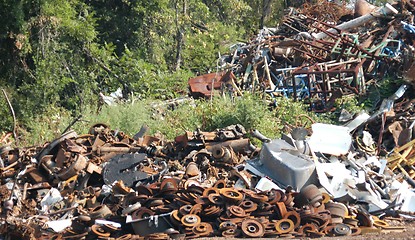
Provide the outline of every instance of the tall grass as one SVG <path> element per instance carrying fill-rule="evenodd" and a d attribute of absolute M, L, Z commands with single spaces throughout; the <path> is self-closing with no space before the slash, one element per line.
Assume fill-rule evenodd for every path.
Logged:
<path fill-rule="evenodd" d="M 159 101 L 141 100 L 130 103 L 124 103 L 113 106 L 105 106 L 97 113 L 95 109 L 86 109 L 81 120 L 75 123 L 72 128 L 79 134 L 87 133 L 90 127 L 96 123 L 104 123 L 109 125 L 111 129 L 117 129 L 126 133 L 131 136 L 138 132 L 143 124 L 149 125 L 150 134 L 160 133 L 170 140 L 179 135 L 183 134 L 185 130 L 192 131 L 198 128 L 204 131 L 211 131 L 234 124 L 242 124 L 248 130 L 257 129 L 265 135 L 271 138 L 279 137 L 284 130 L 284 124 L 296 125 L 297 115 L 306 115 L 318 122 L 326 122 L 330 120 L 324 116 L 308 112 L 303 104 L 286 99 L 278 100 L 276 109 L 271 110 L 267 103 L 257 96 L 253 95 L 246 95 L 242 98 L 215 97 L 211 100 L 196 100 L 172 107 Z M 59 136 L 75 117 L 61 109 L 51 109 L 46 114 L 36 117 L 29 127 L 24 135 L 24 140 L 21 145 L 41 144 Z"/>

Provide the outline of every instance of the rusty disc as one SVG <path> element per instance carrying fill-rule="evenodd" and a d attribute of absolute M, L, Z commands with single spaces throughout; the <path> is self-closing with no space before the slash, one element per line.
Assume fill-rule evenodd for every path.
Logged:
<path fill-rule="evenodd" d="M 220 194 L 220 193 L 219 189 L 215 188 L 207 188 L 203 191 L 202 195 L 205 197 L 207 197 L 211 194 Z"/>
<path fill-rule="evenodd" d="M 389 226 L 390 225 L 386 222 L 382 220 L 374 220 L 373 225 L 377 227 L 384 228 Z"/>
<path fill-rule="evenodd" d="M 300 226 L 301 220 L 299 213 L 296 211 L 288 211 L 283 217 L 283 219 L 290 219 L 294 224 L 294 228 L 298 228 Z"/>
<path fill-rule="evenodd" d="M 257 209 L 258 205 L 252 201 L 248 200 L 246 200 L 242 202 L 239 206 L 243 208 L 247 214 L 248 213 L 255 211 Z"/>
<path fill-rule="evenodd" d="M 138 209 L 132 213 L 132 219 L 136 220 L 137 219 L 141 219 L 149 217 L 155 214 L 154 212 L 147 208 L 143 207 Z"/>
<path fill-rule="evenodd" d="M 196 214 L 197 215 L 201 213 L 203 209 L 203 208 L 202 204 L 196 204 L 190 209 L 192 210 L 188 213 L 192 214 Z"/>
<path fill-rule="evenodd" d="M 226 200 L 233 202 L 241 202 L 243 200 L 244 196 L 243 194 L 236 190 L 229 188 L 223 188 L 220 190 L 220 194 L 223 195 Z"/>
<path fill-rule="evenodd" d="M 348 210 L 346 206 L 344 204 L 337 202 L 328 202 L 330 203 L 326 203 L 325 206 L 328 211 L 330 211 L 331 215 L 335 217 L 339 217 L 343 219 L 348 214 Z"/>
<path fill-rule="evenodd" d="M 170 215 L 170 219 L 173 225 L 178 226 L 182 225 L 181 224 L 181 217 L 179 215 L 179 211 L 177 210 L 173 210 L 175 211 L 172 211 Z"/>
<path fill-rule="evenodd" d="M 220 222 L 219 229 L 220 231 L 224 231 L 230 229 L 237 229 L 237 225 L 233 222 L 229 221 L 225 221 L 221 223 Z"/>
<path fill-rule="evenodd" d="M 219 205 L 219 206 L 224 204 L 224 200 L 222 196 L 219 194 L 213 193 L 215 194 L 210 194 L 208 197 L 209 201 L 213 204 L 215 205 Z"/>
<path fill-rule="evenodd" d="M 132 239 L 133 235 L 131 234 L 125 234 L 117 238 L 115 239 L 117 240 L 127 240 Z"/>
<path fill-rule="evenodd" d="M 200 224 L 201 220 L 199 216 L 193 214 L 190 214 L 183 216 L 181 219 L 182 224 L 187 227 L 193 227 L 199 224 Z"/>
<path fill-rule="evenodd" d="M 290 232 L 293 231 L 295 226 L 293 221 L 289 219 L 283 219 L 279 220 L 275 223 L 275 227 L 276 231 L 280 234 L 285 234 Z"/>
<path fill-rule="evenodd" d="M 351 230 L 351 236 L 355 236 L 360 235 L 362 231 L 361 231 L 360 227 L 352 227 Z"/>
<path fill-rule="evenodd" d="M 242 218 L 246 216 L 246 213 L 244 209 L 238 206 L 233 205 L 228 208 L 229 215 L 228 213 L 229 217 L 230 217 L 234 216 Z"/>
<path fill-rule="evenodd" d="M 172 178 L 166 178 L 161 182 L 160 189 L 160 193 L 164 193 L 163 194 L 174 192 L 177 191 L 178 187 L 178 184 L 176 180 Z"/>
<path fill-rule="evenodd" d="M 243 233 L 245 236 L 254 238 L 263 236 L 265 232 L 264 226 L 258 221 L 254 219 L 246 219 L 242 221 L 241 225 L 241 229 Z"/>
<path fill-rule="evenodd" d="M 316 232 L 318 231 L 316 225 L 315 225 L 311 223 L 308 223 L 299 228 L 298 233 L 303 235 L 304 237 L 307 233 L 307 231 Z"/>
<path fill-rule="evenodd" d="M 286 205 L 282 202 L 277 202 L 277 206 L 278 212 L 280 216 L 281 219 L 287 212 Z"/>
<path fill-rule="evenodd" d="M 226 183 L 224 179 L 220 179 L 222 180 L 218 180 L 213 186 L 214 188 L 221 189 L 226 187 Z"/>
<path fill-rule="evenodd" d="M 235 237 L 239 237 L 241 233 L 242 232 L 238 229 L 228 229 L 222 232 L 222 234 L 223 237 L 230 237 L 234 238 Z"/>
<path fill-rule="evenodd" d="M 109 237 L 110 235 L 110 233 L 105 231 L 101 226 L 95 224 L 91 226 L 91 230 L 96 236 L 101 237 Z"/>
<path fill-rule="evenodd" d="M 250 194 L 249 193 L 249 198 L 253 201 L 257 203 L 264 203 L 268 201 L 268 196 L 260 194 L 254 193 Z"/>
<path fill-rule="evenodd" d="M 213 228 L 211 224 L 205 222 L 201 222 L 201 223 L 197 225 L 192 228 L 192 232 L 201 237 L 205 237 L 213 234 Z"/>
<path fill-rule="evenodd" d="M 189 214 L 190 214 L 191 210 L 192 210 L 193 206 L 188 204 L 189 205 L 184 205 L 179 208 L 179 213 L 183 216 Z"/>

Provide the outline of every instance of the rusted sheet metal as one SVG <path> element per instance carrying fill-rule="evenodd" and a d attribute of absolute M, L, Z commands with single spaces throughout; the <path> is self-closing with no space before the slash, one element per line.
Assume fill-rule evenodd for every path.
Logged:
<path fill-rule="evenodd" d="M 192 78 L 189 79 L 188 82 L 190 89 L 190 93 L 193 97 L 198 98 L 205 98 L 209 97 L 213 95 L 215 90 L 220 90 L 222 86 L 222 80 L 221 82 L 222 77 L 227 73 L 223 71 L 223 72 L 214 73 L 210 73 L 199 76 Z"/>

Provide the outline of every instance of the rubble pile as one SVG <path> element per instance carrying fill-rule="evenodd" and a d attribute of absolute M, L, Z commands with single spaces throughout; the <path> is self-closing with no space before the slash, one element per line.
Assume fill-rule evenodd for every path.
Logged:
<path fill-rule="evenodd" d="M 399 172 L 393 173 L 393 169 L 406 169 L 411 163 L 413 140 L 396 148 L 389 160 L 378 158 L 367 144 L 370 132 L 363 136 L 361 140 L 353 140 L 349 132 L 369 125 L 368 119 L 358 116 L 344 126 L 313 124 L 312 131 L 299 127 L 293 129 L 292 133 L 271 141 L 256 130 L 246 131 L 242 125 L 233 125 L 212 132 L 194 131 L 176 137 L 174 141 L 166 141 L 159 137 L 146 135 L 145 126 L 132 138 L 120 131 L 111 129 L 105 124 L 94 124 L 87 134 L 79 135 L 71 131 L 43 146 L 23 148 L 11 148 L 9 144 L 3 144 L 0 148 L 1 179 L 0 192 L 1 208 L 0 217 L 2 224 L 0 235 L 14 239 L 170 239 L 179 239 L 218 236 L 231 237 L 303 237 L 348 236 L 385 231 L 402 231 L 404 226 L 391 226 L 382 218 L 402 216 L 412 217 L 415 195 Z M 260 149 L 251 144 L 248 135 L 262 141 L 264 146 Z M 407 173 L 407 180 L 411 180 L 414 171 Z M 8 136 L 3 136 L 2 143 L 6 141 Z"/>
<path fill-rule="evenodd" d="M 415 30 L 413 20 L 415 8 L 412 1 L 400 1 L 380 7 L 376 7 L 363 0 L 356 1 L 354 13 L 345 4 L 341 5 L 323 0 L 319 0 L 314 3 L 306 3 L 300 9 L 291 8 L 287 10 L 280 25 L 275 28 L 263 28 L 258 35 L 247 43 L 233 45 L 231 54 L 221 57 L 220 71 L 189 79 L 190 92 L 193 97 L 209 97 L 217 90 L 235 95 L 242 95 L 246 92 L 263 92 L 271 101 L 282 96 L 298 100 L 302 100 L 310 105 L 310 109 L 317 112 L 324 112 L 333 110 L 333 106 L 336 99 L 345 95 L 364 95 L 369 87 L 377 83 L 386 77 L 397 78 L 404 78 L 411 83 L 414 79 L 412 64 L 413 60 Z"/>
<path fill-rule="evenodd" d="M 415 134 L 414 101 L 410 94 L 411 85 L 402 85 L 395 93 L 385 99 L 373 114 L 362 112 L 354 116 L 343 110 L 340 116 L 341 125 L 313 123 L 310 129 L 293 125 L 289 134 L 282 134 L 281 139 L 270 139 L 253 129 L 247 131 L 242 125 L 232 125 L 212 132 L 188 131 L 172 140 L 167 140 L 160 136 L 149 136 L 145 125 L 133 138 L 104 124 L 94 124 L 87 134 L 79 135 L 73 131 L 67 131 L 58 138 L 41 146 L 13 148 L 9 134 L 0 136 L 0 237 L 8 239 L 179 239 L 209 237 L 302 237 L 347 236 L 371 233 L 403 231 L 406 227 L 393 224 L 388 220 L 414 219 L 415 213 Z M 188 81 L 195 96 L 212 96 L 214 89 L 225 88 L 240 96 L 245 91 L 264 91 L 272 97 L 280 95 L 305 100 L 316 111 L 330 110 L 333 99 L 344 94 L 360 94 L 366 92 L 368 84 L 391 74 L 404 74 L 410 82 L 413 27 L 411 13 L 415 8 L 410 1 L 404 1 L 378 9 L 359 0 L 354 16 L 346 9 L 329 4 L 306 5 L 301 9 L 290 9 L 281 25 L 274 29 L 265 29 L 248 44 L 238 45 L 234 53 L 225 60 L 227 71 L 201 76 Z M 262 141 L 261 149 L 252 144 L 252 137 Z M 332 7 L 334 12 L 323 13 Z M 343 14 L 334 14 L 335 10 Z"/>

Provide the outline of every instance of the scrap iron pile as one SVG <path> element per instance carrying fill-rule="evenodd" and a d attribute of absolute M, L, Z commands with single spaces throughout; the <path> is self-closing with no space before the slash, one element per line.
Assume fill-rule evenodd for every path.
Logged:
<path fill-rule="evenodd" d="M 300 9 L 289 8 L 280 25 L 275 28 L 263 28 L 257 36 L 248 42 L 234 45 L 231 54 L 221 58 L 222 62 L 218 72 L 204 75 L 189 79 L 190 92 L 193 97 L 210 97 L 217 89 L 235 95 L 241 95 L 245 92 L 262 92 L 272 100 L 281 96 L 303 101 L 309 104 L 311 110 L 318 112 L 332 111 L 335 99 L 345 95 L 364 95 L 370 86 L 377 83 L 386 77 L 397 78 L 404 78 L 408 81 L 413 81 L 415 68 L 411 68 L 413 59 L 415 33 L 414 20 L 415 7 L 413 2 L 404 0 L 378 8 L 362 0 L 357 0 L 354 12 L 346 6 L 324 0 L 318 0 L 315 4 L 307 3 Z"/>
<path fill-rule="evenodd" d="M 10 140 L 11 133 L 0 135 L 0 237 L 7 239 L 180 239 L 210 237 L 307 237 L 340 236 L 403 231 L 405 226 L 396 223 L 415 218 L 415 118 L 414 101 L 408 85 L 402 85 L 396 92 L 386 99 L 372 115 L 362 112 L 354 116 L 343 111 L 339 119 L 343 126 L 313 123 L 311 127 L 291 126 L 290 134 L 283 134 L 280 139 L 270 139 L 255 130 L 246 130 L 242 125 L 233 125 L 211 132 L 187 131 L 170 142 L 160 136 L 149 136 L 145 126 L 133 138 L 104 124 L 93 125 L 87 134 L 79 135 L 73 131 L 68 131 L 58 138 L 41 146 L 15 148 Z M 366 12 L 360 8 L 357 19 L 367 24 L 344 29 L 340 21 L 350 24 L 346 16 L 353 18 L 347 10 L 332 3 L 312 5 L 308 4 L 301 9 L 291 9 L 281 26 L 275 29 L 266 29 L 248 44 L 238 46 L 226 65 L 230 70 L 189 80 L 193 94 L 210 97 L 211 89 L 225 87 L 240 94 L 261 89 L 271 96 L 283 95 L 308 101 L 314 110 L 329 110 L 332 99 L 340 94 L 363 93 L 369 84 L 388 74 L 405 74 L 407 81 L 411 80 L 412 19 L 410 13 L 415 7 L 408 1 L 386 6 L 379 11 L 366 4 Z M 254 146 L 249 137 L 258 139 L 263 143 L 261 148 Z M 343 14 L 326 13 L 327 9 L 336 9 Z"/>
<path fill-rule="evenodd" d="M 405 230 L 403 226 L 388 224 L 391 218 L 397 220 L 399 216 L 410 218 L 415 195 L 403 178 L 395 174 L 388 166 L 386 161 L 380 161 L 361 148 L 352 146 L 349 128 L 355 131 L 356 120 L 362 124 L 362 116 L 351 121 L 347 127 L 314 123 L 312 136 L 308 130 L 301 127 L 294 128 L 292 133 L 271 141 L 256 130 L 246 131 L 242 125 L 233 125 L 212 132 L 194 131 L 176 137 L 174 141 L 166 141 L 159 137 L 146 135 L 145 126 L 133 138 L 102 123 L 92 126 L 87 134 L 79 135 L 71 131 L 43 146 L 20 148 L 13 148 L 6 143 L 9 135 L 5 135 L 0 139 L 1 169 L 0 199 L 1 203 L 0 217 L 1 221 L 0 236 L 12 239 L 181 239 L 218 236 L 229 237 L 305 237 L 344 236 Z M 406 144 L 395 151 L 397 155 L 408 158 L 406 165 L 412 161 L 412 147 Z M 248 134 L 264 142 L 261 150 L 251 143 Z M 369 141 L 363 138 L 362 146 Z"/>

